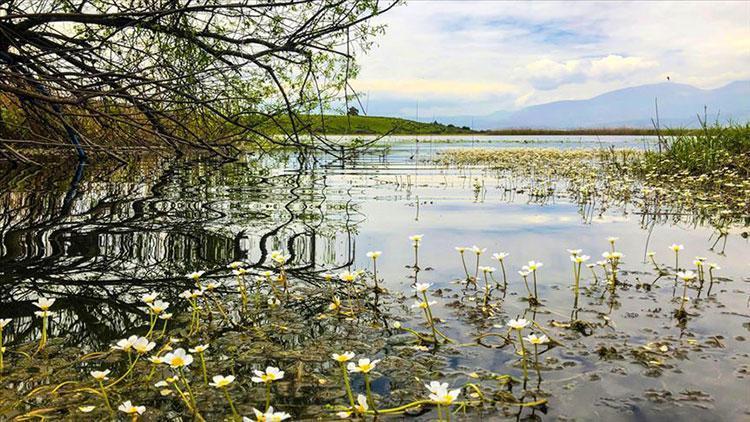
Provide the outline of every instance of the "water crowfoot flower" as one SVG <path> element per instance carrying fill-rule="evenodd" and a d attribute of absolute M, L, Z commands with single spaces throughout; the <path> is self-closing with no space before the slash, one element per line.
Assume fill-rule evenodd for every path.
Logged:
<path fill-rule="evenodd" d="M 224 376 L 220 375 L 212 376 L 212 381 L 210 385 L 222 390 L 230 406 L 234 419 L 237 420 L 239 419 L 239 415 L 232 400 L 227 388 L 236 378 L 232 375 Z"/>
<path fill-rule="evenodd" d="M 423 237 L 422 233 L 417 235 L 413 235 L 408 238 L 413 242 L 414 252 L 414 269 L 417 270 L 419 269 L 418 262 L 419 264 L 418 255 L 418 251 L 420 243 Z"/>
<path fill-rule="evenodd" d="M 363 417 L 369 409 L 368 400 L 364 395 L 360 394 L 357 397 L 357 404 L 353 405 L 350 411 L 343 411 L 336 413 L 340 418 L 344 419 L 348 418 L 354 413 Z"/>
<path fill-rule="evenodd" d="M 437 332 L 431 310 L 431 305 L 435 304 L 435 301 L 429 301 L 427 297 L 426 291 L 430 284 L 422 283 L 417 283 L 416 288 L 418 292 L 422 293 L 423 301 L 416 299 L 411 308 L 419 308 L 423 310 L 426 320 L 432 331 L 433 335 L 433 341 L 436 345 L 438 341 L 437 336 Z"/>
<path fill-rule="evenodd" d="M 509 254 L 505 252 L 499 252 L 501 253 L 497 253 L 493 254 L 493 258 L 499 261 L 499 262 L 503 276 L 503 280 L 504 284 L 503 289 L 507 289 L 507 279 L 506 270 L 504 264 L 504 260 Z"/>
<path fill-rule="evenodd" d="M 103 383 L 104 381 L 110 379 L 106 376 L 110 373 L 110 370 L 106 370 L 102 371 L 93 371 L 89 374 L 96 380 L 99 386 L 106 406 L 110 413 L 114 412 L 113 408 L 112 408 L 107 394 L 106 389 Z"/>
<path fill-rule="evenodd" d="M 442 406 L 446 406 L 445 413 L 445 418 L 448 422 L 450 419 L 450 407 L 457 398 L 461 391 L 460 389 L 448 390 L 448 383 L 440 383 L 436 381 L 432 381 L 430 384 L 425 386 L 430 392 L 428 398 L 437 405 L 438 411 L 438 419 L 442 420 L 443 417 Z"/>
<path fill-rule="evenodd" d="M 49 310 L 56 300 L 57 299 L 51 298 L 45 298 L 41 297 L 33 304 L 41 310 L 36 312 L 34 314 L 42 318 L 42 331 L 39 345 L 37 351 L 38 352 L 42 351 L 46 344 L 47 340 L 48 320 L 49 317 L 55 314 Z"/>
<path fill-rule="evenodd" d="M 367 358 L 359 359 L 356 365 L 351 361 L 347 366 L 348 372 L 357 373 L 362 373 L 364 377 L 366 392 L 367 401 L 372 408 L 375 413 L 377 412 L 373 399 L 370 384 L 369 373 L 374 369 L 376 365 L 381 360 L 371 360 Z"/>
<path fill-rule="evenodd" d="M 377 261 L 378 257 L 380 257 L 382 253 L 381 251 L 371 251 L 366 253 L 367 257 L 371 259 L 373 264 L 373 278 L 375 286 L 375 290 L 379 290 L 377 272 Z"/>
<path fill-rule="evenodd" d="M 534 349 L 534 361 L 539 381 L 541 382 L 541 375 L 538 357 L 538 346 L 544 344 L 549 343 L 549 339 L 546 335 L 536 336 L 535 334 L 531 334 L 524 338 L 525 340 L 533 345 Z"/>
<path fill-rule="evenodd" d="M 207 372 L 205 362 L 204 353 L 209 347 L 208 343 L 204 345 L 199 345 L 194 348 L 188 349 L 189 352 L 198 354 L 201 364 L 202 371 L 204 382 L 204 384 L 208 385 Z"/>
<path fill-rule="evenodd" d="M 578 309 L 579 285 L 580 281 L 582 264 L 590 259 L 590 257 L 586 255 L 580 255 L 581 250 L 570 251 L 571 255 L 570 259 L 573 263 L 574 281 L 574 309 Z"/>
<path fill-rule="evenodd" d="M 454 248 L 460 255 L 461 259 L 463 268 L 465 272 L 466 279 L 468 282 L 471 278 L 468 272 L 464 254 L 467 249 L 470 249 L 467 247 L 456 247 Z"/>
<path fill-rule="evenodd" d="M 254 408 L 252 409 L 255 415 L 256 422 L 280 422 L 285 420 L 291 418 L 291 415 L 285 412 L 276 412 L 272 406 L 267 409 L 265 413 L 259 410 Z M 250 418 L 244 417 L 242 422 L 250 422 Z"/>
<path fill-rule="evenodd" d="M 540 304 L 538 297 L 537 282 L 537 270 L 543 266 L 543 262 L 537 262 L 532 260 L 528 262 L 528 265 L 522 267 L 522 270 L 526 272 L 531 274 L 533 278 L 534 294 L 534 304 L 536 305 Z"/>
<path fill-rule="evenodd" d="M 349 361 L 354 358 L 355 354 L 350 351 L 339 354 L 333 353 L 332 358 L 339 363 L 346 392 L 349 401 L 352 408 L 354 407 L 354 399 L 345 363 Z"/>
<path fill-rule="evenodd" d="M 524 374 L 524 382 L 526 382 L 528 378 L 528 375 L 526 359 L 526 353 L 525 348 L 523 343 L 522 332 L 523 329 L 531 324 L 531 322 L 525 319 L 521 318 L 513 320 L 508 321 L 507 326 L 517 331 L 520 349 L 521 358 L 522 366 Z"/>
<path fill-rule="evenodd" d="M 137 418 L 137 417 L 145 412 L 145 406 L 137 406 L 132 404 L 131 401 L 126 401 L 119 405 L 118 410 L 130 416 L 134 422 Z"/>
<path fill-rule="evenodd" d="M 271 387 L 271 382 L 278 380 L 283 379 L 284 375 L 284 371 L 280 371 L 278 367 L 270 367 L 270 366 L 266 368 L 265 372 L 258 370 L 253 371 L 256 376 L 251 378 L 252 381 L 258 383 L 265 383 L 266 387 L 266 409 L 270 409 Z"/>
<path fill-rule="evenodd" d="M 685 318 L 686 314 L 684 307 L 686 303 L 689 299 L 687 296 L 687 290 L 688 284 L 696 278 L 696 274 L 692 271 L 689 270 L 684 272 L 677 272 L 677 277 L 683 281 L 684 285 L 683 293 L 680 304 L 680 309 L 676 312 L 676 316 L 680 319 Z"/>
<path fill-rule="evenodd" d="M 675 256 L 675 268 L 674 266 L 675 271 L 679 271 L 679 251 L 683 250 L 684 246 L 681 244 L 674 244 L 670 245 L 670 249 L 674 252 Z"/>

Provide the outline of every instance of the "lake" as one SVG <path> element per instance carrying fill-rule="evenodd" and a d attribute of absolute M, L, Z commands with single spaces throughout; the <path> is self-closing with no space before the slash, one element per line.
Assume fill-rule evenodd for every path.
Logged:
<path fill-rule="evenodd" d="M 535 399 L 544 398 L 549 402 L 533 409 L 507 405 L 486 406 L 480 413 L 485 419 L 669 420 L 740 420 L 750 417 L 747 386 L 750 367 L 750 293 L 748 228 L 735 224 L 723 233 L 692 213 L 672 212 L 666 203 L 660 213 L 644 213 L 639 204 L 604 200 L 582 203 L 568 191 L 568 180 L 549 181 L 555 188 L 543 197 L 535 193 L 533 179 L 477 166 L 449 167 L 432 162 L 444 151 L 459 148 L 647 148 L 655 138 L 621 136 L 437 137 L 387 137 L 379 146 L 343 162 L 325 156 L 303 157 L 291 152 L 249 153 L 230 163 L 206 158 L 148 159 L 127 167 L 62 165 L 43 169 L 3 167 L 2 172 L 2 241 L 0 245 L 0 318 L 14 319 L 5 336 L 7 348 L 38 340 L 40 328 L 31 303 L 40 295 L 59 298 L 49 334 L 84 353 L 107 349 L 115 340 L 148 327 L 138 297 L 155 289 L 178 308 L 178 294 L 192 284 L 183 275 L 199 269 L 230 286 L 232 279 L 225 266 L 232 261 L 247 261 L 255 273 L 273 268 L 267 261 L 272 249 L 287 252 L 291 290 L 313 297 L 302 285 L 321 286 L 320 273 L 373 268 L 367 251 L 383 251 L 376 264 L 381 287 L 391 293 L 364 298 L 379 316 L 347 330 L 319 326 L 316 317 L 327 304 L 309 311 L 309 331 L 284 344 L 284 350 L 298 350 L 325 338 L 365 356 L 384 359 L 372 389 L 393 405 L 414 400 L 412 374 L 429 374 L 456 387 L 472 381 L 500 394 L 511 390 L 498 381 L 501 374 L 523 376 L 518 354 L 497 336 L 477 341 L 485 333 L 507 334 L 506 321 L 522 316 L 534 320 L 561 344 L 539 354 L 540 370 L 529 375 Z M 590 323 L 579 331 L 564 326 L 573 311 L 573 272 L 568 249 L 582 249 L 595 263 L 609 247 L 608 237 L 617 237 L 616 249 L 624 254 L 616 294 L 608 294 L 601 271 L 596 279 L 584 265 L 581 277 L 582 295 L 576 318 Z M 674 263 L 673 243 L 682 244 L 680 267 L 691 268 L 696 255 L 720 266 L 710 293 L 691 289 L 686 323 L 673 318 L 683 287 L 672 275 L 659 277 L 646 253 L 655 250 L 657 263 L 664 268 Z M 456 342 L 433 351 L 410 347 L 409 335 L 393 328 L 394 321 L 427 332 L 420 309 L 412 309 L 414 280 L 431 283 L 432 311 L 445 335 Z M 274 406 L 301 418 L 317 414 L 331 396 L 315 393 L 317 386 L 302 382 L 302 387 L 284 389 Z M 466 272 L 455 246 L 486 247 L 479 265 L 496 267 L 491 295 L 492 312 L 481 312 L 485 285 L 480 271 L 478 287 L 466 284 L 465 273 L 475 273 L 474 253 L 466 252 Z M 538 273 L 538 292 L 542 306 L 529 308 L 519 270 L 531 260 L 544 262 Z M 295 360 L 257 353 L 257 362 L 276 363 L 290 372 Z M 501 292 L 502 276 L 494 252 L 506 252 L 507 289 Z M 306 374 L 327 374 L 331 369 L 312 358 Z M 418 269 L 414 267 L 413 234 L 421 234 Z M 386 335 L 366 334 L 375 327 Z M 434 418 L 435 412 L 414 417 Z"/>

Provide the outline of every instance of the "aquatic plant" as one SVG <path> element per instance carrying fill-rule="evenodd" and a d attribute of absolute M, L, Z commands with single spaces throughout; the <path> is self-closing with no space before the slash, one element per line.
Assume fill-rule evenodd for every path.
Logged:
<path fill-rule="evenodd" d="M 212 386 L 222 390 L 228 403 L 230 406 L 233 416 L 235 420 L 239 420 L 240 417 L 230 396 L 228 390 L 229 385 L 234 382 L 235 378 L 233 375 L 224 376 L 220 375 L 212 376 L 212 382 L 209 384 Z M 270 406 L 269 409 L 272 413 L 272 409 Z"/>
<path fill-rule="evenodd" d="M 264 371 L 256 370 L 253 371 L 255 376 L 251 378 L 252 381 L 258 383 L 264 383 L 266 390 L 266 407 L 267 411 L 270 407 L 271 399 L 271 384 L 275 381 L 283 379 L 285 373 L 278 368 L 269 366 Z"/>

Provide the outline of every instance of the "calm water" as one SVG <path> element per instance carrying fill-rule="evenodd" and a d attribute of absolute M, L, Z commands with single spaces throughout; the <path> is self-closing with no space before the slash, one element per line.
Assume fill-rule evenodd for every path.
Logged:
<path fill-rule="evenodd" d="M 405 294 L 396 314 L 413 327 L 422 316 L 410 310 L 413 252 L 408 235 L 424 234 L 418 280 L 432 282 L 439 291 L 434 311 L 448 336 L 468 344 L 480 332 L 504 332 L 493 327 L 521 314 L 534 318 L 564 343 L 543 356 L 542 389 L 550 394 L 547 415 L 535 412 L 541 419 L 656 420 L 660 419 L 737 420 L 750 418 L 748 386 L 750 346 L 746 340 L 750 326 L 747 227 L 733 227 L 725 237 L 690 215 L 644 214 L 637 205 L 578 204 L 571 202 L 562 179 L 555 194 L 543 199 L 528 196 L 530 181 L 478 169 L 455 169 L 433 166 L 427 161 L 444 149 L 475 145 L 483 148 L 522 147 L 590 148 L 604 146 L 643 148 L 643 137 L 576 137 L 572 139 L 499 137 L 495 139 L 462 139 L 455 143 L 392 141 L 389 150 L 377 149 L 345 163 L 326 159 L 304 160 L 289 152 L 260 157 L 250 153 L 237 162 L 223 163 L 210 160 L 153 161 L 120 168 L 93 165 L 42 170 L 4 167 L 1 175 L 0 318 L 14 318 L 13 330 L 8 336 L 11 345 L 36 339 L 40 332 L 31 303 L 39 294 L 59 297 L 60 311 L 52 325 L 53 336 L 70 335 L 70 341 L 94 351 L 105 347 L 138 324 L 137 296 L 152 288 L 173 296 L 189 285 L 182 275 L 203 268 L 220 274 L 228 262 L 245 259 L 261 270 L 271 249 L 283 249 L 292 254 L 293 274 L 352 268 L 370 269 L 367 250 L 383 250 L 377 269 L 387 289 Z M 572 307 L 571 266 L 566 249 L 582 249 L 596 261 L 608 247 L 607 236 L 618 236 L 618 249 L 624 253 L 625 286 L 614 300 L 595 294 L 582 298 L 581 319 L 608 324 L 585 335 L 550 327 L 552 321 L 568 321 Z M 654 250 L 661 265 L 673 263 L 669 244 L 684 243 L 683 264 L 700 255 L 722 266 L 710 298 L 691 292 L 688 323 L 680 326 L 671 314 L 681 291 L 670 277 L 659 280 L 650 291 L 635 285 L 655 281 L 652 266 L 645 263 L 646 250 Z M 507 264 L 510 287 L 496 316 L 478 319 L 472 311 L 482 294 L 463 290 L 461 261 L 453 246 L 487 247 L 481 265 L 499 266 L 490 259 L 492 252 L 510 252 Z M 445 378 L 457 385 L 469 380 L 470 372 L 520 375 L 512 349 L 474 346 L 446 357 Z M 545 305 L 533 316 L 521 299 L 526 292 L 517 272 L 528 260 L 541 261 L 539 292 Z M 631 351 L 651 342 L 669 345 L 660 365 L 648 365 L 635 358 Z M 596 353 L 602 347 L 615 348 L 620 356 L 604 359 Z M 390 387 L 381 381 L 375 387 L 385 395 Z M 583 286 L 594 281 L 584 267 Z M 501 414 L 489 411 L 485 417 L 495 419 Z"/>

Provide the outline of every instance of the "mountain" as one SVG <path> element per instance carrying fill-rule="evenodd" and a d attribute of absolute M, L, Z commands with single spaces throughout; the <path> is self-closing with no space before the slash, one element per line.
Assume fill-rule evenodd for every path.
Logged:
<path fill-rule="evenodd" d="M 709 122 L 717 118 L 724 123 L 729 120 L 745 122 L 750 120 L 750 81 L 737 81 L 716 89 L 708 90 L 701 89 L 688 85 L 669 82 L 631 87 L 608 92 L 589 99 L 560 101 L 532 106 L 513 112 L 498 112 L 482 117 L 474 117 L 474 129 L 532 128 L 562 129 L 600 127 L 652 127 L 651 119 L 656 116 L 654 99 L 658 99 L 659 119 L 663 127 L 695 127 L 699 125 L 697 115 L 703 115 L 706 106 Z M 457 117 L 438 119 L 449 124 L 458 121 Z"/>

